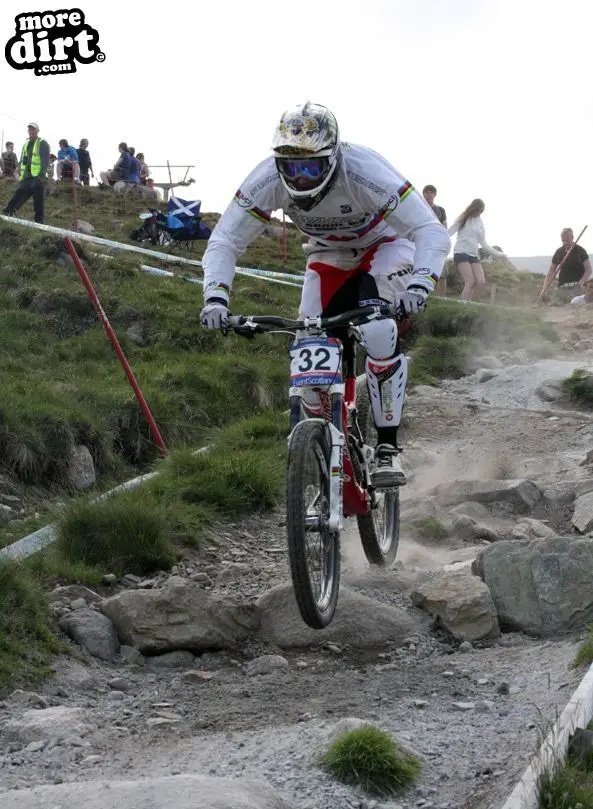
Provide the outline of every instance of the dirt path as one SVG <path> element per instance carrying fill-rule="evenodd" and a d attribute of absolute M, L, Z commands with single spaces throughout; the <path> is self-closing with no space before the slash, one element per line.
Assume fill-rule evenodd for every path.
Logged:
<path fill-rule="evenodd" d="M 122 779 L 191 773 L 265 779 L 301 809 L 396 807 L 403 809 L 497 809 L 528 762 L 542 732 L 564 706 L 582 675 L 569 669 L 577 641 L 540 642 L 519 634 L 505 634 L 501 639 L 463 647 L 432 627 L 429 616 L 412 606 L 408 593 L 427 572 L 472 560 L 484 544 L 432 539 L 404 528 L 397 565 L 390 572 L 369 572 L 354 530 L 348 531 L 344 547 L 345 585 L 408 613 L 413 628 L 405 646 L 366 650 L 324 645 L 291 652 L 253 643 L 238 652 L 186 657 L 177 668 L 162 668 L 153 659 L 140 666 L 62 660 L 41 695 L 45 705 L 79 710 L 70 729 L 49 728 L 27 737 L 26 729 L 9 730 L 7 723 L 35 705 L 36 697 L 17 695 L 0 705 L 0 790 L 97 778 Z M 506 364 L 492 380 L 479 382 L 475 375 L 431 391 L 423 389 L 408 396 L 405 463 L 410 482 L 402 494 L 402 519 L 405 524 L 434 485 L 452 480 L 530 477 L 543 489 L 566 479 L 584 479 L 592 475 L 580 462 L 593 444 L 593 417 L 538 400 L 534 392 L 543 381 L 568 375 L 576 364 L 593 363 L 593 355 L 566 353 L 553 363 Z M 419 785 L 396 802 L 380 804 L 331 781 L 314 763 L 337 724 L 349 718 L 371 719 L 418 752 L 425 763 Z M 281 513 L 225 529 L 222 547 L 208 562 L 215 569 L 225 558 L 250 567 L 252 574 L 219 584 L 213 589 L 250 599 L 287 578 Z M 261 654 L 283 654 L 289 666 L 262 676 L 246 677 L 245 663 Z M 556 529 L 566 528 L 567 514 L 560 512 L 537 514 Z"/>

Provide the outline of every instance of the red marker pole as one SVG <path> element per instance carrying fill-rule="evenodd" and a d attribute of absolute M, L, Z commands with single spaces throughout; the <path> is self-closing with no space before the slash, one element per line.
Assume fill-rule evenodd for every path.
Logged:
<path fill-rule="evenodd" d="M 116 354 L 122 365 L 144 415 L 149 425 L 155 441 L 163 457 L 167 456 L 168 452 L 157 425 L 128 362 L 125 356 L 113 329 L 103 309 L 95 290 L 70 238 L 66 236 L 65 241 L 66 247 L 77 269 Z"/>

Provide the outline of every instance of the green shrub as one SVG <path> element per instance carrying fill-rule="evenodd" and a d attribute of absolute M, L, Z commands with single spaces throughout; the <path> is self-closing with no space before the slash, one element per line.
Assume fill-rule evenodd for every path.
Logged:
<path fill-rule="evenodd" d="M 571 400 L 576 402 L 589 408 L 593 408 L 593 374 L 590 373 L 583 369 L 576 369 L 567 379 L 563 380 L 562 385 L 563 389 L 569 394 Z"/>
<path fill-rule="evenodd" d="M 411 384 L 423 384 L 434 385 L 442 378 L 458 378 L 468 373 L 470 366 L 471 360 L 475 353 L 475 341 L 467 337 L 438 337 L 427 335 L 423 335 L 418 338 L 411 352 L 412 360 L 410 364 L 409 376 Z"/>
<path fill-rule="evenodd" d="M 577 668 L 584 665 L 589 665 L 593 663 L 593 627 L 588 628 L 587 636 L 581 645 L 571 665 L 572 668 Z"/>
<path fill-rule="evenodd" d="M 147 574 L 170 567 L 176 557 L 169 526 L 156 501 L 141 486 L 139 489 L 114 496 L 96 502 L 79 501 L 69 507 L 58 525 L 57 549 L 66 559 L 93 567 L 99 567 L 119 575 L 124 573 Z"/>
<path fill-rule="evenodd" d="M 371 725 L 367 725 L 345 733 L 335 740 L 321 759 L 322 766 L 338 780 L 346 784 L 360 787 L 369 794 L 382 798 L 391 798 L 415 782 L 422 767 L 416 758 L 399 746 L 389 734 Z"/>

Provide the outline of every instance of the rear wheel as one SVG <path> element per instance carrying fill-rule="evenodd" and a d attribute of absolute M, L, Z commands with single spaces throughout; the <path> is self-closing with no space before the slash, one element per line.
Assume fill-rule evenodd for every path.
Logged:
<path fill-rule="evenodd" d="M 399 488 L 375 492 L 375 504 L 368 514 L 357 515 L 359 532 L 365 555 L 370 564 L 385 567 L 392 564 L 396 556 L 399 542 L 400 516 Z M 357 377 L 357 402 L 358 420 L 364 443 L 372 447 L 376 444 L 377 438 L 365 376 Z M 362 472 L 358 463 L 354 463 L 355 473 L 362 478 Z"/>
<path fill-rule="evenodd" d="M 301 616 L 310 627 L 321 630 L 333 620 L 338 598 L 340 574 L 340 544 L 339 533 L 329 533 L 330 470 L 330 450 L 327 439 L 327 429 L 323 423 L 311 420 L 304 420 L 295 427 L 289 447 L 287 482 L 287 539 L 294 592 Z"/>

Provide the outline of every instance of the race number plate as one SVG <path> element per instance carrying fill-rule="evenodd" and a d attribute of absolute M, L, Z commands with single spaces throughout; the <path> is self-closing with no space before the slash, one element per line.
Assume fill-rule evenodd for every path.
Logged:
<path fill-rule="evenodd" d="M 293 344 L 290 349 L 291 365 L 290 371 L 291 383 L 292 387 L 321 386 L 342 383 L 342 351 L 341 344 L 334 338 L 317 336 L 305 338 Z"/>

